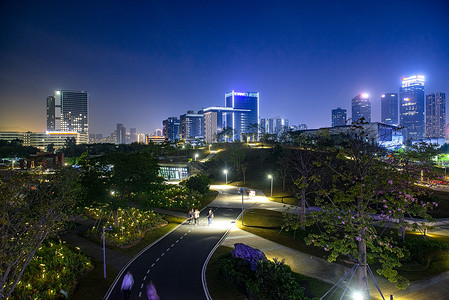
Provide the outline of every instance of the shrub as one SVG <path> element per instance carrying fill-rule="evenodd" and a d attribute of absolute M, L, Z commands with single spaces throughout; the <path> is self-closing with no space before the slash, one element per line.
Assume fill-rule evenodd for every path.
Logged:
<path fill-rule="evenodd" d="M 304 289 L 301 285 L 302 279 L 300 275 L 293 272 L 289 266 L 282 261 L 275 260 L 273 261 L 259 261 L 257 265 L 257 272 L 251 271 L 249 262 L 243 259 L 233 257 L 229 254 L 224 256 L 220 260 L 220 268 L 224 277 L 234 283 L 248 295 L 252 298 L 257 299 L 295 299 L 297 300 L 310 299 L 304 295 Z"/>
<path fill-rule="evenodd" d="M 11 299 L 58 299 L 62 295 L 58 293 L 62 289 L 68 292 L 73 291 L 81 277 L 93 268 L 91 261 L 85 255 L 74 249 L 60 242 L 56 243 L 49 241 L 40 247 L 28 266 L 25 270 L 21 279 L 14 291 Z"/>
<path fill-rule="evenodd" d="M 405 248 L 409 251 L 410 255 L 409 254 L 408 260 L 415 261 L 425 266 L 426 270 L 427 269 L 431 268 L 432 263 L 439 260 L 445 260 L 447 255 L 447 251 L 449 247 L 448 243 L 430 238 L 425 239 L 421 237 L 409 237 L 404 243 Z"/>
<path fill-rule="evenodd" d="M 206 194 L 209 190 L 210 185 L 211 181 L 209 177 L 206 175 L 202 173 L 192 176 L 183 182 L 187 188 L 191 190 L 196 191 L 202 195 Z"/>

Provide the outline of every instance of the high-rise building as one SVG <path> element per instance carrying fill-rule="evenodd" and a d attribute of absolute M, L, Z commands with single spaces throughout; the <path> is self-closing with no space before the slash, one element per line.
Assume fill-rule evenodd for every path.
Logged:
<path fill-rule="evenodd" d="M 445 97 L 445 93 L 439 92 L 426 95 L 426 137 L 431 138 L 445 138 L 445 131 L 446 113 L 445 109 L 446 105 Z"/>
<path fill-rule="evenodd" d="M 116 136 L 116 144 L 126 144 L 126 129 L 121 122 L 116 125 L 116 132 L 115 130 Z"/>
<path fill-rule="evenodd" d="M 425 77 L 421 75 L 416 75 L 402 78 L 402 85 L 399 91 L 399 102 L 400 124 L 404 129 L 405 140 L 415 140 L 423 138 L 425 130 L 424 113 L 424 89 Z"/>
<path fill-rule="evenodd" d="M 346 125 L 347 117 L 347 113 L 346 109 L 343 109 L 339 107 L 337 109 L 333 109 L 332 112 L 332 127 Z"/>
<path fill-rule="evenodd" d="M 163 134 L 166 139 L 171 142 L 174 142 L 180 139 L 180 121 L 178 118 L 174 117 L 169 117 L 168 119 L 164 120 L 163 121 Z"/>
<path fill-rule="evenodd" d="M 259 92 L 237 92 L 233 91 L 225 94 L 225 107 L 234 109 L 235 111 L 231 114 L 227 114 L 226 119 L 227 127 L 233 128 L 234 132 L 233 141 L 243 141 L 244 137 L 252 139 L 252 135 L 257 141 L 259 132 L 258 128 L 259 126 Z M 236 111 L 238 110 L 248 110 L 246 111 Z M 255 136 L 253 131 L 257 131 Z"/>
<path fill-rule="evenodd" d="M 307 130 L 308 128 L 307 124 L 299 124 L 298 129 L 299 130 Z"/>
<path fill-rule="evenodd" d="M 381 115 L 382 123 L 388 124 L 391 125 L 397 125 L 399 124 L 398 115 L 398 94 L 396 93 L 387 93 L 381 96 Z"/>
<path fill-rule="evenodd" d="M 57 90 L 54 96 L 47 97 L 47 131 L 76 132 L 80 134 L 80 143 L 87 143 L 89 138 L 88 127 L 88 93 L 85 91 L 81 91 Z"/>
<path fill-rule="evenodd" d="M 202 111 L 189 110 L 186 114 L 180 116 L 180 130 L 182 138 L 187 139 L 204 138 L 204 116 Z"/>
<path fill-rule="evenodd" d="M 275 120 L 275 125 L 274 132 L 275 134 L 279 134 L 283 133 L 283 132 L 288 130 L 288 123 L 289 125 L 288 119 L 285 119 L 277 117 Z"/>
<path fill-rule="evenodd" d="M 352 121 L 353 123 L 362 118 L 364 118 L 365 121 L 369 123 L 371 122 L 371 104 L 369 100 L 369 95 L 365 93 L 363 93 L 358 95 L 352 99 Z"/>
<path fill-rule="evenodd" d="M 208 107 L 203 109 L 204 117 L 204 137 L 206 143 L 212 143 L 221 142 L 225 139 L 217 137 L 218 133 L 222 132 L 222 130 L 228 127 L 226 121 L 228 115 L 231 115 L 237 112 L 249 111 L 247 110 L 241 110 L 235 109 L 228 107 Z"/>

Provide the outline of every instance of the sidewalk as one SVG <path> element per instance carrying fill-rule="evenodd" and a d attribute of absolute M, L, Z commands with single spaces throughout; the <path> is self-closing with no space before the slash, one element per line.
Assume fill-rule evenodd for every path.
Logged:
<path fill-rule="evenodd" d="M 333 284 L 334 284 L 350 269 L 337 263 L 330 263 L 326 260 L 303 253 L 281 245 L 250 233 L 235 227 L 234 227 L 223 241 L 221 245 L 233 248 L 235 243 L 243 243 L 264 252 L 268 259 L 274 258 L 283 259 L 295 272 Z M 412 282 L 410 286 L 404 291 L 396 289 L 395 284 L 390 282 L 383 277 L 377 276 L 375 270 L 372 270 L 385 298 L 390 300 L 390 295 L 393 295 L 395 300 L 401 300 L 428 299 L 439 300 L 448 299 L 449 291 L 449 271 L 429 279 Z M 265 209 L 285 212 L 290 206 L 275 202 L 269 201 L 260 190 L 256 190 L 256 197 L 252 200 L 244 201 L 244 205 L 246 209 Z M 220 189 L 227 192 L 232 191 L 231 195 L 224 195 L 222 191 L 211 204 L 212 206 L 226 204 L 225 206 L 241 206 L 241 196 L 233 192 L 234 187 L 220 186 Z M 371 279 L 369 285 L 372 299 L 382 299 Z M 214 186 L 218 190 L 219 186 Z"/>

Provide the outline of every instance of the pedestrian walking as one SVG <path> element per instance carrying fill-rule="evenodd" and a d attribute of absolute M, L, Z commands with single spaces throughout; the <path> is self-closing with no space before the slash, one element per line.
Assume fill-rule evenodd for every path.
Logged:
<path fill-rule="evenodd" d="M 197 208 L 194 212 L 194 222 L 196 226 L 199 222 L 199 219 L 200 213 Z"/>
<path fill-rule="evenodd" d="M 147 294 L 148 300 L 158 300 L 160 299 L 158 295 L 154 285 L 152 281 L 150 281 L 146 288 L 147 288 Z"/>
<path fill-rule="evenodd" d="M 130 271 L 128 269 L 123 279 L 122 285 L 121 286 L 121 290 L 124 294 L 124 299 L 129 299 L 132 287 L 134 283 L 134 280 L 132 275 Z"/>
<path fill-rule="evenodd" d="M 213 217 L 214 219 L 214 213 L 213 215 L 212 209 L 210 209 L 207 216 L 208 220 L 208 225 L 211 225 L 212 221 Z"/>
<path fill-rule="evenodd" d="M 194 217 L 194 211 L 192 208 L 190 211 L 189 209 L 188 216 L 188 224 L 192 223 L 190 222 L 193 221 Z"/>

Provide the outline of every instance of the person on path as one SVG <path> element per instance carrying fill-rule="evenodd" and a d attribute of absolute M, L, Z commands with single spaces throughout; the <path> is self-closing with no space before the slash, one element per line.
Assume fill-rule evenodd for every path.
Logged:
<path fill-rule="evenodd" d="M 212 221 L 213 217 L 214 219 L 214 213 L 213 215 L 212 209 L 210 209 L 207 216 L 208 220 L 208 225 L 211 225 Z"/>
<path fill-rule="evenodd" d="M 188 216 L 188 223 L 189 225 L 194 218 L 194 211 L 192 208 L 190 211 L 189 209 Z"/>
<path fill-rule="evenodd" d="M 158 300 L 160 299 L 158 295 L 154 285 L 152 281 L 150 281 L 146 288 L 147 288 L 147 294 L 148 300 Z"/>
<path fill-rule="evenodd" d="M 200 213 L 197 208 L 194 212 L 194 221 L 195 225 L 197 225 L 199 221 L 198 221 L 199 219 Z"/>
<path fill-rule="evenodd" d="M 131 291 L 131 289 L 134 283 L 134 280 L 132 275 L 130 271 L 128 270 L 125 275 L 121 286 L 121 291 L 123 291 L 124 295 L 124 299 L 129 299 Z"/>

